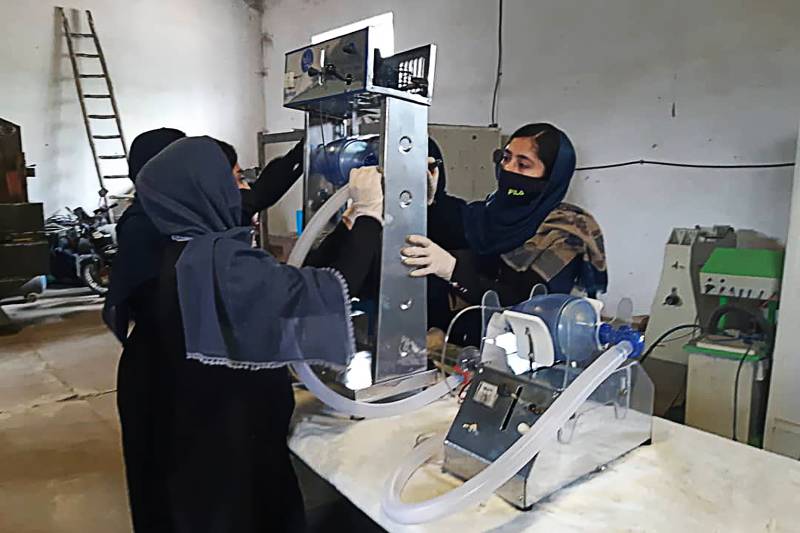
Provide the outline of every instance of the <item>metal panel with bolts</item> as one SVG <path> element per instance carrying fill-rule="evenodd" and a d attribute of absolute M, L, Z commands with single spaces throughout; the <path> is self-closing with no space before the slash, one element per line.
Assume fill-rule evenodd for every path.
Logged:
<path fill-rule="evenodd" d="M 383 103 L 382 116 L 381 162 L 384 172 L 384 224 L 381 263 L 380 304 L 378 327 L 376 382 L 425 369 L 427 364 L 425 333 L 427 329 L 426 287 L 425 278 L 411 278 L 406 267 L 400 261 L 400 250 L 405 244 L 407 235 L 427 233 L 427 197 L 426 167 L 428 138 L 427 129 L 428 107 L 388 96 Z"/>
<path fill-rule="evenodd" d="M 410 278 L 408 268 L 401 263 L 400 251 L 409 234 L 426 234 L 427 184 L 426 175 L 428 111 L 435 67 L 435 45 L 426 45 L 385 57 L 376 52 L 377 29 L 370 26 L 322 41 L 288 53 L 284 81 L 284 106 L 306 111 L 303 198 L 304 227 L 335 191 L 347 183 L 350 169 L 376 163 L 382 167 L 384 179 L 384 220 L 379 295 L 377 302 L 365 302 L 366 307 L 377 308 L 377 326 L 373 331 L 368 320 L 359 350 L 368 355 L 369 379 L 350 380 L 356 369 L 352 367 L 342 376 L 337 376 L 356 398 L 393 396 L 423 387 L 435 381 L 436 371 L 427 371 L 426 338 L 426 284 L 424 279 Z M 361 155 L 351 161 L 349 147 L 353 142 Z M 271 136 L 261 134 L 259 138 L 263 146 Z M 280 136 L 275 139 L 283 143 L 293 136 Z M 377 134 L 368 141 L 361 137 L 368 133 Z"/>

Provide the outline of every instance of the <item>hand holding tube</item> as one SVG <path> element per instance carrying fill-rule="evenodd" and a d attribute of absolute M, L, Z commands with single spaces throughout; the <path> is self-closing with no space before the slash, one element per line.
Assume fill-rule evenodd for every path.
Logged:
<path fill-rule="evenodd" d="M 344 214 L 343 219 L 348 228 L 352 229 L 356 219 L 360 216 L 369 216 L 383 223 L 383 203 L 382 174 L 374 165 L 354 169 L 350 171 L 349 185 L 351 204 Z"/>

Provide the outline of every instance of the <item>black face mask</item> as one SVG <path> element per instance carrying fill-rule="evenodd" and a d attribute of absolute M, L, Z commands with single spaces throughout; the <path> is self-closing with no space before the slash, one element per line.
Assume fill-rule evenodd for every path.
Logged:
<path fill-rule="evenodd" d="M 498 190 L 496 196 L 508 202 L 518 204 L 530 204 L 538 200 L 547 187 L 549 180 L 540 178 L 534 178 L 504 170 L 500 164 L 495 167 L 498 184 Z"/>

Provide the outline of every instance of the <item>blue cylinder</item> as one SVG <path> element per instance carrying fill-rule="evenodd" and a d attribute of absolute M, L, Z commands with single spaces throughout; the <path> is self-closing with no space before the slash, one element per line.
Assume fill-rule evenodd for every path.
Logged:
<path fill-rule="evenodd" d="M 350 171 L 356 168 L 378 164 L 379 135 L 352 137 L 335 140 L 323 146 L 319 146 L 311 152 L 311 158 L 312 172 L 323 175 L 325 179 L 337 187 L 345 185 L 349 180 Z"/>
<path fill-rule="evenodd" d="M 540 318 L 547 326 L 553 339 L 556 360 L 568 360 L 581 362 L 589 359 L 596 354 L 600 347 L 598 332 L 600 324 L 600 317 L 595 308 L 586 299 L 564 294 L 554 294 L 548 295 L 536 296 L 514 307 L 513 310 L 534 315 Z"/>

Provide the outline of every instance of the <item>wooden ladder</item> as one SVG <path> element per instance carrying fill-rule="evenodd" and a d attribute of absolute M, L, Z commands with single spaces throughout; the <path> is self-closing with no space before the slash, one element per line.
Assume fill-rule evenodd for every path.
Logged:
<path fill-rule="evenodd" d="M 105 174 L 103 170 L 103 162 L 113 160 L 128 160 L 128 150 L 123 133 L 119 110 L 104 54 L 96 31 L 91 11 L 85 10 L 90 33 L 76 33 L 71 30 L 64 8 L 58 7 L 65 35 L 76 88 L 88 140 L 90 146 L 100 188 L 98 192 L 105 207 L 108 208 L 108 190 L 105 185 L 105 180 L 128 178 L 128 174 Z M 83 80 L 105 80 L 106 90 L 95 93 L 85 93 Z M 90 100 L 94 102 L 109 102 L 111 110 L 102 112 L 90 111 L 87 104 Z M 75 40 L 90 40 L 94 49 L 79 52 Z M 89 62 L 99 62 L 99 72 L 85 72 L 79 68 Z M 100 130 L 103 134 L 96 134 L 99 123 L 113 121 L 113 129 Z M 102 141 L 103 151 L 99 150 L 97 141 Z M 113 217 L 108 209 L 108 217 Z"/>

